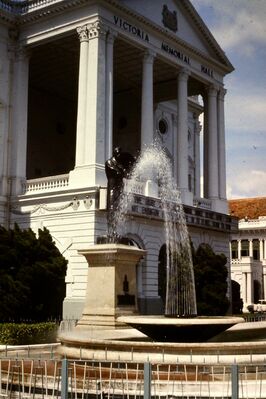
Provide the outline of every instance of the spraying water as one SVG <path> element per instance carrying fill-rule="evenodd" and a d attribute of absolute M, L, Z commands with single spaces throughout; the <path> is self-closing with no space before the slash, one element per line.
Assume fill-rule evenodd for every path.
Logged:
<path fill-rule="evenodd" d="M 164 218 L 167 254 L 167 267 L 166 265 L 167 277 L 165 315 L 171 317 L 191 317 L 196 316 L 197 312 L 196 307 L 196 299 L 193 268 L 189 238 L 182 204 L 180 198 L 180 193 L 173 181 L 171 164 L 166 154 L 158 143 L 154 143 L 143 151 L 138 159 L 130 176 L 130 183 L 127 188 L 121 195 L 118 207 L 115 216 L 115 234 L 123 235 L 123 229 L 125 225 L 126 217 L 134 198 L 135 186 L 141 183 L 152 182 L 158 189 L 158 197 L 160 200 Z"/>

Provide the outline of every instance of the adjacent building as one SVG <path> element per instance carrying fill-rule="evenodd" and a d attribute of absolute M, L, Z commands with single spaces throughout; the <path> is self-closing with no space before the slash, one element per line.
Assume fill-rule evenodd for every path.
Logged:
<path fill-rule="evenodd" d="M 240 295 L 243 301 L 243 311 L 247 310 L 247 306 L 260 300 L 266 298 L 266 197 L 262 198 L 251 198 L 230 200 L 229 203 L 231 214 L 239 218 L 239 230 L 232 235 L 232 239 L 230 244 L 231 250 L 231 278 L 235 285 L 239 287 L 240 291 Z"/>
<path fill-rule="evenodd" d="M 224 252 L 229 259 L 229 236 L 236 227 L 235 219 L 229 215 L 226 194 L 224 101 L 226 92 L 223 82 L 225 75 L 233 71 L 232 65 L 192 5 L 189 0 L 38 0 L 22 1 L 0 0 L 0 223 L 8 227 L 16 223 L 23 227 L 30 227 L 35 231 L 45 226 L 49 229 L 59 249 L 68 260 L 64 318 L 79 317 L 84 303 L 88 265 L 77 251 L 97 241 L 97 237 L 106 233 L 106 179 L 104 165 L 116 145 L 135 156 L 155 139 L 160 140 L 172 164 L 173 177 L 180 190 L 186 213 L 189 232 L 196 248 L 202 242 L 209 243 L 216 252 Z M 160 249 L 164 246 L 163 222 L 157 210 L 159 205 L 145 195 L 145 188 L 140 187 L 126 227 L 127 235 L 135 244 L 147 251 L 146 257 L 137 267 L 138 303 L 140 313 L 160 313 L 163 302 L 158 292 L 158 266 Z M 198 120 L 202 113 L 204 122 L 202 127 Z"/>

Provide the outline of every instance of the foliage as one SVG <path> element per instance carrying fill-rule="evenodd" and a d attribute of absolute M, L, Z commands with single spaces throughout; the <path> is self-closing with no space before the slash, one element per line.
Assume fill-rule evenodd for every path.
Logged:
<path fill-rule="evenodd" d="M 192 247 L 192 252 L 194 269 L 197 304 L 198 315 L 215 316 L 215 315 L 220 316 L 225 314 L 229 305 L 229 301 L 227 297 L 227 277 L 228 273 L 226 265 L 227 260 L 224 254 L 215 254 L 211 247 L 207 244 L 201 244 L 196 251 Z"/>
<path fill-rule="evenodd" d="M 44 323 L 29 324 L 23 323 L 18 324 L 12 323 L 4 323 L 0 324 L 0 344 L 5 345 L 24 345 L 42 343 L 50 343 L 55 342 L 58 327 L 56 323 L 52 322 L 48 322 Z"/>
<path fill-rule="evenodd" d="M 8 230 L 0 226 L 0 296 L 1 300 L 0 313 L 0 321 L 18 321 L 25 320 L 44 321 L 53 318 L 59 318 L 61 315 L 62 302 L 65 295 L 65 284 L 64 280 L 66 271 L 67 262 L 56 247 L 49 232 L 46 228 L 38 231 L 38 239 L 31 229 L 25 230 L 21 230 L 16 224 L 13 230 Z"/>

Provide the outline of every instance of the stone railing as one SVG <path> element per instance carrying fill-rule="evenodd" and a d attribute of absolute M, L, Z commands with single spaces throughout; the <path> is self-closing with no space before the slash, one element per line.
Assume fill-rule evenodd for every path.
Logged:
<path fill-rule="evenodd" d="M 136 194 L 143 195 L 145 195 L 145 183 L 143 182 L 133 182 L 133 180 L 129 179 L 125 179 L 124 182 L 124 190 L 127 192 L 132 192 Z"/>
<path fill-rule="evenodd" d="M 26 0 L 22 1 L 10 0 L 0 0 L 0 9 L 16 14 L 21 14 L 40 8 L 44 7 L 50 4 L 57 3 L 62 3 L 66 0 Z"/>
<path fill-rule="evenodd" d="M 24 194 L 27 194 L 46 191 L 57 190 L 63 188 L 68 187 L 69 183 L 69 177 L 68 173 L 63 175 L 51 176 L 42 178 L 27 180 L 24 187 Z"/>

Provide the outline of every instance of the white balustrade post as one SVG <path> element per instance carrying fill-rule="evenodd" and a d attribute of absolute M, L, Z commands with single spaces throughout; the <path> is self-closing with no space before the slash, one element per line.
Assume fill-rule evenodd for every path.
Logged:
<path fill-rule="evenodd" d="M 145 149 L 145 146 L 150 144 L 153 142 L 154 128 L 154 123 L 153 100 L 153 65 L 154 61 L 155 53 L 148 50 L 144 55 L 143 59 L 142 90 L 141 116 L 141 150 Z"/>

